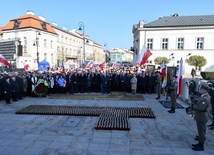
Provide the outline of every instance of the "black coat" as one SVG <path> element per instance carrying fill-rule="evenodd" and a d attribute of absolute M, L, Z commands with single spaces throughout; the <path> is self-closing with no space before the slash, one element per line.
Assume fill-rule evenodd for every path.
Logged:
<path fill-rule="evenodd" d="M 11 84 L 12 92 L 18 93 L 19 91 L 19 85 L 18 81 L 14 80 L 16 81 L 11 80 Z"/>
<path fill-rule="evenodd" d="M 6 98 L 11 98 L 12 96 L 12 88 L 11 84 L 5 81 L 3 84 L 3 90 L 5 99 Z"/>

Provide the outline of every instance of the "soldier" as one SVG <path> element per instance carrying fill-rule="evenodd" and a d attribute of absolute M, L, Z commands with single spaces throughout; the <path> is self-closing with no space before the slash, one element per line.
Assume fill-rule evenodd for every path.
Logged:
<path fill-rule="evenodd" d="M 212 117 L 213 115 L 212 119 L 212 123 L 209 125 L 208 126 L 210 130 L 214 130 L 214 88 L 212 83 L 209 83 L 209 87 L 211 88 L 209 92 L 210 97 L 211 97 L 210 101 L 212 110 Z"/>
<path fill-rule="evenodd" d="M 198 132 L 198 136 L 194 139 L 200 141 L 196 144 L 192 144 L 193 148 L 192 149 L 196 151 L 203 151 L 204 149 L 204 144 L 206 137 L 205 138 L 206 130 L 206 124 L 208 121 L 208 115 L 207 111 L 210 103 L 210 97 L 208 93 L 210 89 L 208 86 L 204 85 L 202 85 L 200 89 L 201 96 L 196 103 L 197 104 L 193 104 L 193 110 L 195 111 L 195 115 L 194 118 L 196 122 Z"/>
<path fill-rule="evenodd" d="M 178 86 L 177 81 L 177 77 L 178 76 L 174 75 L 172 76 L 172 80 L 169 87 L 170 93 L 170 98 L 172 106 L 171 110 L 167 111 L 170 113 L 175 113 L 176 104 L 177 92 L 177 84 Z"/>
<path fill-rule="evenodd" d="M 157 92 L 158 97 L 156 98 L 157 100 L 160 99 L 161 89 L 162 80 L 161 73 L 159 72 L 155 73 L 157 74 L 156 82 Z"/>

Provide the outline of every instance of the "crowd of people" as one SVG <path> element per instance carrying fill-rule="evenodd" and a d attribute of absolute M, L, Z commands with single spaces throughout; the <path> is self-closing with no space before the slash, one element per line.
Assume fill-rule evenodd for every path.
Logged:
<path fill-rule="evenodd" d="M 11 100 L 16 101 L 23 99 L 23 97 L 28 96 L 36 97 L 37 96 L 43 96 L 57 94 L 62 94 L 89 93 L 94 92 L 96 93 L 109 94 L 113 91 L 125 92 L 130 93 L 137 94 L 135 93 L 144 94 L 153 94 L 157 93 L 157 98 L 155 99 L 160 99 L 160 96 L 163 92 L 162 85 L 163 79 L 161 73 L 158 71 L 152 72 L 145 70 L 132 70 L 116 69 L 103 71 L 98 69 L 78 69 L 65 72 L 47 71 L 49 72 L 29 71 L 17 72 L 6 74 L 0 74 L 0 100 L 5 100 L 6 104 L 10 104 Z M 201 95 L 196 104 L 192 107 L 195 112 L 195 118 L 197 126 L 198 134 L 194 139 L 200 141 L 196 144 L 192 144 L 192 149 L 196 151 L 204 151 L 204 143 L 206 139 L 205 135 L 206 133 L 206 124 L 208 121 L 208 116 L 207 111 L 211 102 L 212 108 L 212 112 L 214 112 L 214 90 L 212 84 L 212 89 L 206 85 L 202 85 L 200 89 Z M 175 113 L 177 94 L 177 76 L 173 75 L 168 85 L 169 92 L 165 93 L 170 96 L 172 107 L 168 112 L 171 113 Z M 214 117 L 212 124 L 208 125 L 212 131 L 214 128 Z"/>
<path fill-rule="evenodd" d="M 9 105 L 11 100 L 16 101 L 21 99 L 26 96 L 43 96 L 55 94 L 64 94 L 68 93 L 72 94 L 79 93 L 90 93 L 92 92 L 105 94 L 109 94 L 113 91 L 125 92 L 134 94 L 137 93 L 143 94 L 147 93 L 149 94 L 153 94 L 157 92 L 157 85 L 159 86 L 160 81 L 158 81 L 159 72 L 135 71 L 133 72 L 129 70 L 120 69 L 110 70 L 103 71 L 98 69 L 78 69 L 65 72 L 47 71 L 49 72 L 29 71 L 17 72 L 6 74 L 0 74 L 0 85 L 2 86 L 0 89 L 0 98 L 1 100 L 5 99 L 6 103 Z"/>

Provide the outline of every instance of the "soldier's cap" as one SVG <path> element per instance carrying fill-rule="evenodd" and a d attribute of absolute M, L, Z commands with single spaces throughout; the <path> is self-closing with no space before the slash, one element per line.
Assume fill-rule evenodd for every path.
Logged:
<path fill-rule="evenodd" d="M 178 78 L 176 77 L 178 76 L 174 75 L 171 77 Z"/>
<path fill-rule="evenodd" d="M 203 84 L 200 89 L 202 89 L 208 91 L 210 90 L 210 87 L 204 84 Z"/>

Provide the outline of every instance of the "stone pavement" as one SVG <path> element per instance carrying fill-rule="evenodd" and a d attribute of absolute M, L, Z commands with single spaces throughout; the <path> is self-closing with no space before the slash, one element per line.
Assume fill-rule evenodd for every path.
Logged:
<path fill-rule="evenodd" d="M 207 139 L 205 143 L 205 151 L 199 152 L 192 151 L 191 146 L 192 143 L 198 143 L 194 139 L 196 132 L 196 127 L 194 119 L 186 114 L 184 109 L 177 109 L 175 114 L 169 114 L 166 109 L 155 99 L 156 95 L 151 95 L 145 94 L 145 101 L 103 100 L 77 100 L 41 98 L 32 98 L 28 97 L 22 100 L 6 105 L 4 101 L 0 101 L 0 154 L 3 155 L 175 155 L 209 155 L 214 153 L 214 131 L 207 130 Z M 29 115 L 15 114 L 16 111 L 33 104 L 38 105 L 55 105 L 96 106 L 131 107 L 151 107 L 157 119 L 135 118 L 129 118 L 131 131 L 103 130 L 95 130 L 94 128 L 99 117 L 71 116 L 49 115 Z M 186 104 L 179 100 L 177 101 L 184 106 L 188 106 Z"/>

